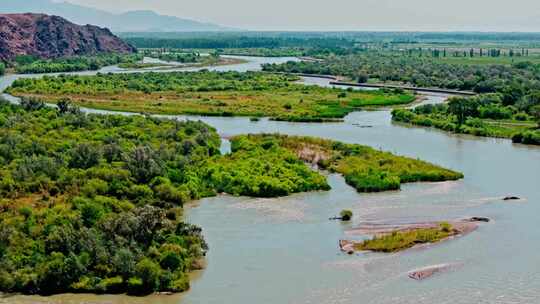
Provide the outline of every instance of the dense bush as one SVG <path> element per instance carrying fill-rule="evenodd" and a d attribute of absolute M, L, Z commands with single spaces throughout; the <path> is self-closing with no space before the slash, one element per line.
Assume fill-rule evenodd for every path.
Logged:
<path fill-rule="evenodd" d="M 520 143 L 534 145 L 540 145 L 540 131 L 524 131 L 526 132 L 517 133 L 513 135 L 512 140 L 515 143 Z"/>
<path fill-rule="evenodd" d="M 170 62 L 189 63 L 198 63 L 203 62 L 211 58 L 216 58 L 216 56 L 202 56 L 198 53 L 190 52 L 184 52 L 177 50 L 171 50 L 163 51 L 160 49 L 158 50 L 146 50 L 142 51 L 142 54 L 147 57 L 156 58 L 161 60 Z"/>
<path fill-rule="evenodd" d="M 245 56 L 270 57 L 293 57 L 306 56 L 310 53 L 310 49 L 305 48 L 301 47 L 281 47 L 277 48 L 233 48 L 219 49 L 216 51 L 220 54 L 230 55 Z"/>
<path fill-rule="evenodd" d="M 353 212 L 350 210 L 342 210 L 340 213 L 341 220 L 344 221 L 349 221 L 351 220 L 353 216 Z"/>
<path fill-rule="evenodd" d="M 311 163 L 316 162 L 321 168 L 340 173 L 344 176 L 347 183 L 354 187 L 360 192 L 375 192 L 400 189 L 401 183 L 456 180 L 462 178 L 462 174 L 418 160 L 394 155 L 390 153 L 378 151 L 366 146 L 348 144 L 308 137 L 299 137 L 271 134 L 240 136 L 233 139 L 233 148 L 238 149 L 249 149 L 254 146 L 278 146 L 291 151 L 303 160 Z"/>
<path fill-rule="evenodd" d="M 39 106 L 15 106 L 0 101 L 0 251 L 0 291 L 48 294 L 70 291 L 75 292 L 111 293 L 124 292 L 147 293 L 155 291 L 184 291 L 190 286 L 186 273 L 195 268 L 207 249 L 199 228 L 183 223 L 177 214 L 185 201 L 213 193 L 197 175 L 197 169 L 203 161 L 218 153 L 219 139 L 215 131 L 201 122 L 179 122 L 141 117 L 103 116 L 66 112 Z M 182 142 L 190 142 L 190 149 L 185 149 Z"/>
<path fill-rule="evenodd" d="M 271 141 L 255 144 L 251 143 L 247 137 L 238 137 L 232 140 L 233 153 L 213 162 L 206 173 L 207 178 L 218 191 L 238 195 L 261 197 L 287 196 L 292 193 L 330 189 L 325 177 L 307 167 L 295 154 L 275 144 Z"/>

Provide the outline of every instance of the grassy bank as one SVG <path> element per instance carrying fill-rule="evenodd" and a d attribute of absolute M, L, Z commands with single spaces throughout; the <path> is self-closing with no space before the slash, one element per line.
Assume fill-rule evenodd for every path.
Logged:
<path fill-rule="evenodd" d="M 79 105 L 92 108 L 159 114 L 185 114 L 219 116 L 267 116 L 278 120 L 295 121 L 320 121 L 340 119 L 355 110 L 367 107 L 380 107 L 407 104 L 415 100 L 415 96 L 406 92 L 368 91 L 352 91 L 295 84 L 296 77 L 263 73 L 213 72 L 202 71 L 189 73 L 163 73 L 113 74 L 90 76 L 63 76 L 56 78 L 46 77 L 39 79 L 19 79 L 6 91 L 17 96 L 30 96 L 42 98 L 52 102 L 66 98 Z"/>

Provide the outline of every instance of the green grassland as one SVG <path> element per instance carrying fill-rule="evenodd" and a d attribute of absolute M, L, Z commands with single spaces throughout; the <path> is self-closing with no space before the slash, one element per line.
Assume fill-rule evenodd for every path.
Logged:
<path fill-rule="evenodd" d="M 401 92 L 397 93 L 382 91 L 358 91 L 306 86 L 294 83 L 299 78 L 291 76 L 252 72 L 245 73 L 231 72 L 204 72 L 178 73 L 113 74 L 90 76 L 74 76 L 46 77 L 39 79 L 19 79 L 6 91 L 17 96 L 27 96 L 38 97 L 51 102 L 66 98 L 81 106 L 111 110 L 161 114 L 185 114 L 219 116 L 266 116 L 277 120 L 298 121 L 321 121 L 341 119 L 349 113 L 358 109 L 369 107 L 379 107 L 408 104 L 416 100 L 414 95 Z"/>

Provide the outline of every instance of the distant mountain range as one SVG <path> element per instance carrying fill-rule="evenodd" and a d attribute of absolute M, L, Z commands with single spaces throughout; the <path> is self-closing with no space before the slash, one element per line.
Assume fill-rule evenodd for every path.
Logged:
<path fill-rule="evenodd" d="M 80 25 L 93 24 L 100 26 L 109 28 L 112 32 L 166 32 L 199 31 L 222 31 L 230 29 L 214 24 L 201 22 L 170 16 L 160 15 L 152 11 L 132 11 L 120 14 L 116 14 L 101 10 L 73 4 L 64 2 L 55 2 L 51 0 L 0 0 L 0 13 L 42 13 L 60 16 Z"/>

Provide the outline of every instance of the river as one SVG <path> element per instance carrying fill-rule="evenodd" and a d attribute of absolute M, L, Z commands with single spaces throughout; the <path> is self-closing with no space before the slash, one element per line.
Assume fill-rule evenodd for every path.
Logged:
<path fill-rule="evenodd" d="M 540 147 L 513 144 L 508 140 L 455 135 L 432 129 L 405 126 L 392 123 L 390 111 L 357 111 L 347 116 L 344 122 L 323 124 L 276 122 L 265 119 L 254 123 L 247 118 L 203 117 L 188 117 L 202 120 L 215 127 L 224 136 L 246 133 L 271 132 L 322 137 L 352 143 L 357 143 L 432 162 L 465 173 L 465 179 L 455 182 L 408 184 L 401 191 L 372 194 L 358 194 L 337 175 L 328 175 L 332 191 L 297 194 L 286 198 L 268 199 L 238 198 L 224 195 L 195 202 L 185 210 L 187 221 L 201 226 L 210 246 L 207 269 L 195 274 L 191 291 L 181 295 L 134 298 L 121 295 L 59 295 L 50 297 L 18 296 L 0 298 L 0 303 L 161 303 L 211 304 L 216 303 L 341 303 L 540 303 L 540 230 L 536 225 L 540 217 Z M 339 253 L 338 239 L 354 237 L 345 232 L 361 222 L 406 222 L 455 219 L 468 216 L 485 216 L 494 220 L 467 236 L 421 249 L 413 249 L 397 254 L 362 253 L 350 256 Z M 406 272 L 417 268 L 444 263 L 456 263 L 463 266 L 420 282 L 409 279 Z M 281 60 L 276 58 L 256 58 L 243 65 L 214 68 L 221 70 L 238 69 L 243 71 L 257 69 L 261 62 Z M 327 220 L 342 209 L 351 209 L 355 215 L 352 223 L 346 224 Z M 515 194 L 524 200 L 504 203 L 501 197 Z M 430 95 L 426 102 L 435 103 L 443 102 L 446 96 Z M 305 82 L 325 85 L 324 80 L 308 79 Z M 12 81 L 8 76 L 0 80 L 0 87 Z M 359 128 L 356 124 L 373 126 L 369 128 Z"/>

